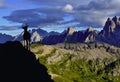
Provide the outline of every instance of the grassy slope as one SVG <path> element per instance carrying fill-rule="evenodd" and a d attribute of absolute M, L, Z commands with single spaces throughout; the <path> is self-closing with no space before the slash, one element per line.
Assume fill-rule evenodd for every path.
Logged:
<path fill-rule="evenodd" d="M 31 47 L 31 50 L 35 53 L 37 58 L 39 58 L 41 63 L 45 65 L 48 69 L 48 71 L 52 76 L 55 82 L 120 82 L 120 76 L 117 76 L 115 73 L 115 72 L 120 70 L 120 60 L 118 60 L 116 56 L 112 56 L 114 55 L 112 52 L 112 54 L 105 51 L 105 49 L 91 49 L 75 51 L 73 50 L 67 50 L 63 49 L 53 46 L 49 46 L 37 44 L 33 44 Z M 99 59 L 98 56 L 95 56 L 99 54 Z M 107 57 L 105 56 L 103 55 L 107 55 Z M 115 63 L 112 63 L 113 62 Z"/>

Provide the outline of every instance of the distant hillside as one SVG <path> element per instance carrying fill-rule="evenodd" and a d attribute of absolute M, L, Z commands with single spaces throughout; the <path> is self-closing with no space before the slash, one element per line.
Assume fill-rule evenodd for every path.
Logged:
<path fill-rule="evenodd" d="M 50 74 L 55 82 L 120 82 L 120 48 L 104 43 L 98 43 L 84 44 L 74 43 L 76 44 L 70 43 L 72 44 L 66 44 L 66 48 L 64 43 L 60 44 L 54 45 L 47 45 L 35 44 L 31 45 L 31 51 L 36 54 L 36 58 L 40 59 L 40 62 L 45 65 L 48 69 L 49 74 Z"/>

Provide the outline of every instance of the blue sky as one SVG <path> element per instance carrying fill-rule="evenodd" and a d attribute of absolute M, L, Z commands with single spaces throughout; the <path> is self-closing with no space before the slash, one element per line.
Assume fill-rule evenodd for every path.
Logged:
<path fill-rule="evenodd" d="M 76 29 L 85 29 L 90 26 L 94 27 L 96 29 L 102 29 L 107 18 L 109 17 L 118 16 L 119 18 L 120 14 L 120 0 L 0 0 L 0 32 L 9 34 L 14 35 L 18 34 L 24 30 L 21 29 L 21 25 L 24 23 L 26 23 L 29 25 L 30 29 L 35 28 L 41 28 L 48 31 L 62 31 L 67 28 L 71 26 L 76 27 Z"/>

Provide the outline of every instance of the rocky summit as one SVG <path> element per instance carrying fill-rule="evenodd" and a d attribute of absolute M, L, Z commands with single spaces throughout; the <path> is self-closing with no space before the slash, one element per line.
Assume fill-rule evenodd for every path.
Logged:
<path fill-rule="evenodd" d="M 99 34 L 99 36 L 101 40 L 102 41 L 115 45 L 119 45 L 120 43 L 120 19 L 116 16 L 112 18 L 108 18 L 105 24 L 103 29 Z"/>
<path fill-rule="evenodd" d="M 89 27 L 85 32 L 84 37 L 84 41 L 85 43 L 94 42 L 95 40 L 96 35 L 95 30 L 91 27 Z"/>
<path fill-rule="evenodd" d="M 75 28 L 72 27 L 68 28 L 67 33 L 67 35 L 72 35 L 74 33 L 74 29 Z"/>

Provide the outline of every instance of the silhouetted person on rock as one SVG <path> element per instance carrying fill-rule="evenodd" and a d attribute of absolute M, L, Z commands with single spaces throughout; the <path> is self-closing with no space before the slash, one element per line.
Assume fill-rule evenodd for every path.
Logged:
<path fill-rule="evenodd" d="M 24 29 L 23 40 L 23 45 L 26 49 L 30 50 L 30 34 L 27 30 L 28 26 L 27 24 L 21 27 Z"/>

